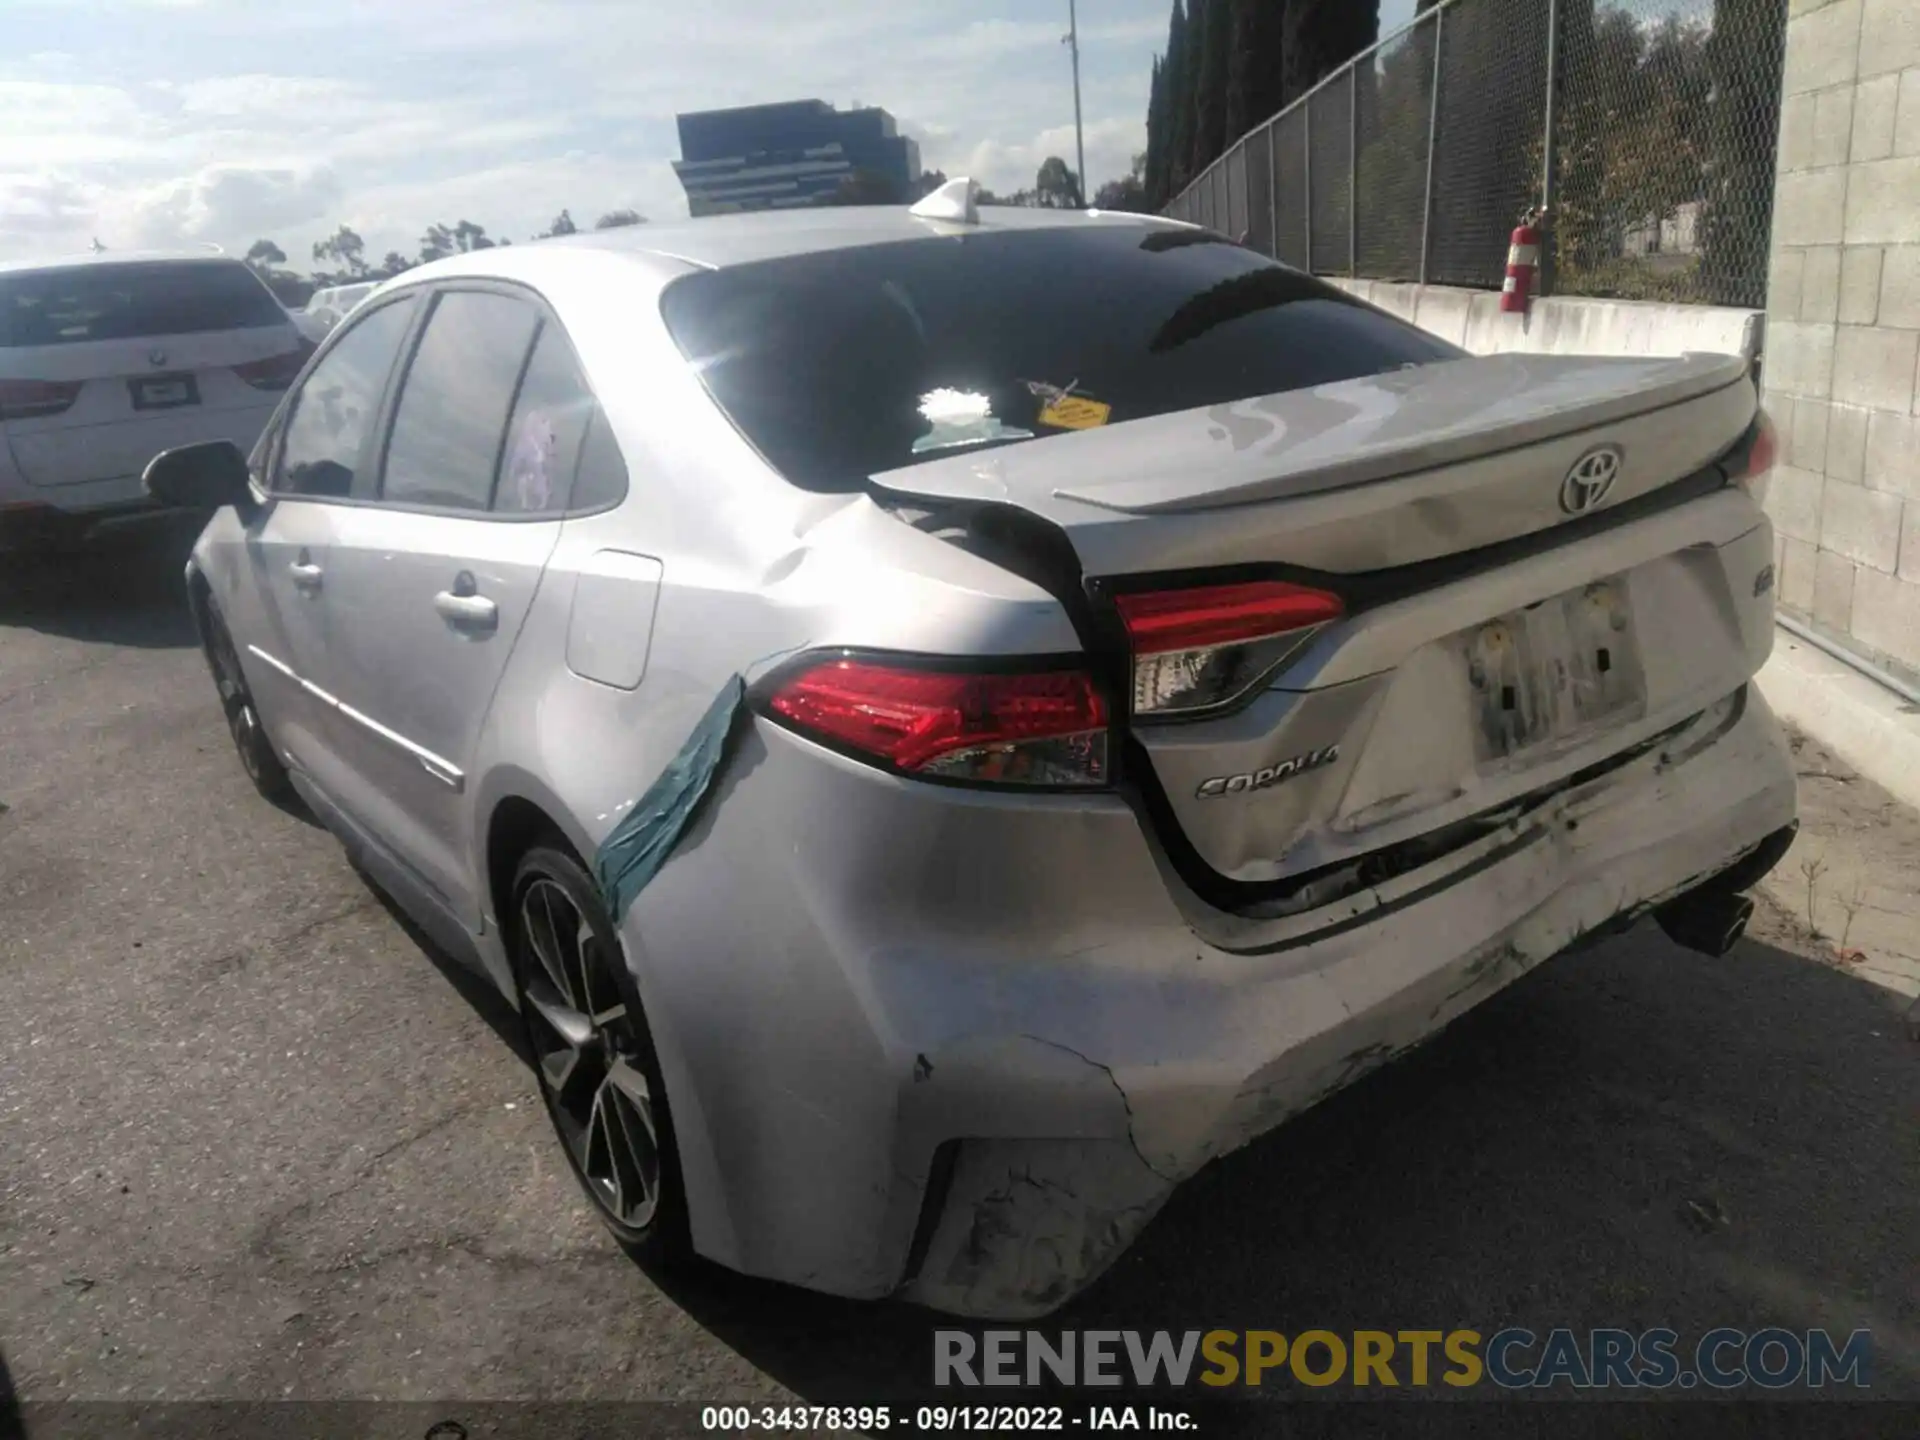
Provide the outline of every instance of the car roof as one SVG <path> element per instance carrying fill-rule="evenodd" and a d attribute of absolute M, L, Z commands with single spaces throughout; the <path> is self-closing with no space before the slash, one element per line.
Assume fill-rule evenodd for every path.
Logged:
<path fill-rule="evenodd" d="M 828 206 L 737 214 L 641 224 L 486 249 L 449 257 L 406 272 L 407 281 L 441 278 L 497 276 L 533 281 L 571 268 L 583 251 L 603 256 L 628 256 L 640 262 L 680 262 L 674 268 L 723 269 L 783 257 L 894 242 L 962 235 L 1117 225 L 1185 229 L 1194 227 L 1161 217 L 1127 212 L 1070 210 L 990 205 L 979 207 L 977 224 L 915 217 L 906 206 Z"/>
<path fill-rule="evenodd" d="M 64 256 L 14 261 L 0 261 L 0 275 L 46 270 L 61 270 L 82 267 L 107 267 L 130 264 L 175 263 L 242 264 L 238 258 L 213 248 L 202 247 L 186 249 L 110 250 L 81 252 Z"/>

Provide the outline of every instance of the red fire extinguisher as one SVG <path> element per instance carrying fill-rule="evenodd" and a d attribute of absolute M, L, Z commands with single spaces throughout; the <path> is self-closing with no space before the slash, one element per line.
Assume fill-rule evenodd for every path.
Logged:
<path fill-rule="evenodd" d="M 1529 210 L 1512 233 L 1500 305 L 1502 312 L 1526 314 L 1529 308 L 1531 294 L 1540 261 L 1541 234 L 1538 225 L 1542 214 L 1536 210 Z"/>

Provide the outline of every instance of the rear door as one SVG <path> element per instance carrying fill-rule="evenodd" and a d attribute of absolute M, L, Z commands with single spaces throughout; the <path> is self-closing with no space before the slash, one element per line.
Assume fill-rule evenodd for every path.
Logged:
<path fill-rule="evenodd" d="M 469 781 L 482 725 L 555 543 L 591 405 L 562 330 L 529 293 L 512 288 L 462 288 L 440 291 L 399 389 L 386 442 L 377 504 L 342 517 L 329 572 L 338 575 L 336 651 L 344 671 L 341 695 L 356 729 L 354 789 L 347 802 L 462 922 L 477 929 L 480 908 L 469 868 Z"/>
<path fill-rule="evenodd" d="M 78 486 L 138 475 L 152 456 L 167 447 L 224 438 L 250 450 L 279 399 L 312 350 L 289 315 L 249 268 L 233 260 L 211 259 L 89 264 L 0 274 L 0 411 L 7 445 L 28 484 L 38 487 Z"/>

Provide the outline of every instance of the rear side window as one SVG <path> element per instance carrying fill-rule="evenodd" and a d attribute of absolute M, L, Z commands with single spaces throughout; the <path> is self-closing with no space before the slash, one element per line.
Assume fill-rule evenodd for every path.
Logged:
<path fill-rule="evenodd" d="M 519 388 L 493 504 L 494 511 L 511 514 L 542 514 L 566 509 L 585 434 L 596 407 L 561 331 L 555 324 L 544 324 Z"/>
<path fill-rule="evenodd" d="M 0 275 L 0 348 L 40 347 L 108 340 L 136 339 L 225 330 L 261 328 L 290 323 L 286 311 L 251 271 L 237 262 L 211 260 L 90 265 Z"/>
<path fill-rule="evenodd" d="M 492 292 L 455 291 L 439 297 L 402 385 L 387 449 L 381 495 L 388 502 L 480 511 L 488 510 L 515 395 L 540 318 L 532 305 Z"/>
<path fill-rule="evenodd" d="M 1466 353 L 1355 300 L 1336 288 L 1208 233 L 1132 225 L 1086 225 L 907 241 L 789 257 L 689 275 L 673 282 L 663 296 L 663 316 L 680 350 L 700 371 L 712 397 L 772 465 L 801 487 L 829 492 L 858 489 L 869 475 L 977 448 L 1288 391 L 1461 356 Z"/>
<path fill-rule="evenodd" d="M 624 499 L 628 490 L 629 476 L 624 458 L 603 410 L 596 408 L 584 442 L 573 489 L 571 508 L 577 512 L 601 509 L 615 504 Z"/>
<path fill-rule="evenodd" d="M 385 304 L 364 315 L 327 351 L 293 396 L 273 489 L 286 494 L 343 498 L 372 491 L 363 473 L 367 445 L 391 371 L 411 322 L 415 303 L 411 296 Z"/>

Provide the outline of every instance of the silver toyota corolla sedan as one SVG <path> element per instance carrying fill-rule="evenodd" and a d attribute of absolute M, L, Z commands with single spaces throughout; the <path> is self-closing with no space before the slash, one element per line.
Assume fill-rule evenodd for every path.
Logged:
<path fill-rule="evenodd" d="M 1795 780 L 1777 724 L 1752 682 L 1773 637 L 1773 535 L 1758 501 L 1774 442 L 1741 359 L 1476 358 L 1215 234 L 1149 216 L 981 208 L 961 181 L 914 208 L 829 208 L 652 225 L 459 256 L 388 282 L 326 339 L 249 458 L 222 444 L 167 452 L 146 473 L 160 499 L 219 508 L 193 553 L 186 581 L 240 758 L 263 794 L 297 793 L 425 930 L 514 1000 L 565 1152 L 606 1224 L 642 1256 L 687 1255 L 849 1297 L 905 1296 L 956 1314 L 1017 1318 L 1055 1309 L 1121 1254 L 1183 1179 L 1410 1047 L 1547 958 L 1648 914 L 1692 949 L 1723 954 L 1796 830 Z"/>

